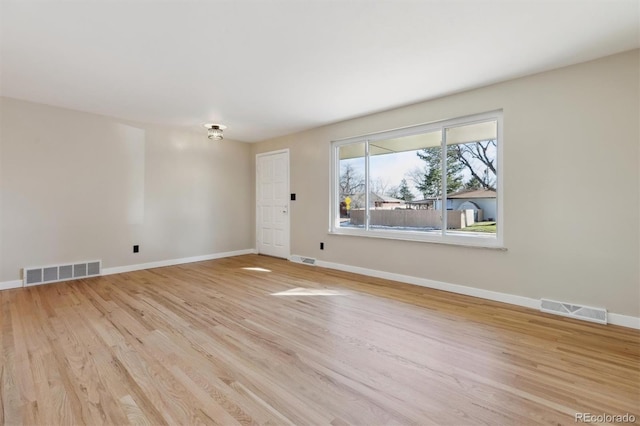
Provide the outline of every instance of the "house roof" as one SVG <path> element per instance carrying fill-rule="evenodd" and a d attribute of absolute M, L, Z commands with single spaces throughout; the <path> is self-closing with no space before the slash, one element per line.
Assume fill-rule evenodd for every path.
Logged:
<path fill-rule="evenodd" d="M 392 202 L 394 203 L 399 202 L 404 202 L 404 200 L 399 199 L 383 195 L 373 194 L 372 192 L 371 196 L 375 197 L 375 201 Z"/>
<path fill-rule="evenodd" d="M 417 200 L 407 201 L 407 204 L 414 205 L 416 205 L 433 204 L 434 200 L 434 198 L 427 198 L 429 199 L 425 199 Z"/>
<path fill-rule="evenodd" d="M 371 192 L 369 196 L 370 201 L 376 202 L 399 203 L 403 203 L 405 200 L 398 199 L 391 197 L 383 195 L 376 194 Z M 364 201 L 364 197 L 365 193 L 357 193 L 350 196 L 354 200 Z"/>
<path fill-rule="evenodd" d="M 479 189 L 474 190 L 464 190 L 453 193 L 447 195 L 447 198 L 452 199 L 471 199 L 492 198 L 496 198 L 496 190 Z"/>

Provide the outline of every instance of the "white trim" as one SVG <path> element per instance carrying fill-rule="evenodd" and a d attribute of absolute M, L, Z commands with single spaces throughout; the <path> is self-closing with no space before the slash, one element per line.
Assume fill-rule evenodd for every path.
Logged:
<path fill-rule="evenodd" d="M 460 247 L 471 247 L 484 248 L 507 251 L 507 247 L 500 245 L 495 237 L 487 236 L 484 234 L 471 234 L 459 237 L 449 234 L 448 239 L 442 239 L 441 234 L 418 231 L 371 230 L 365 231 L 362 229 L 339 228 L 334 231 L 327 232 L 332 235 L 338 235 L 355 236 L 367 238 L 375 238 L 388 239 L 426 243 L 442 244 Z"/>
<path fill-rule="evenodd" d="M 332 143 L 336 143 L 340 145 L 369 141 L 373 142 L 381 140 L 390 139 L 421 134 L 439 130 L 444 126 L 449 127 L 461 126 L 469 124 L 473 124 L 473 122 L 482 122 L 495 117 L 496 114 L 503 114 L 503 108 L 496 109 L 480 113 L 470 114 L 454 118 L 447 118 L 419 124 L 396 128 L 332 140 Z"/>
<path fill-rule="evenodd" d="M 377 270 L 325 261 L 321 260 L 317 260 L 315 266 L 323 267 L 368 276 L 396 281 L 409 284 L 466 295 L 499 302 L 530 308 L 539 311 L 540 307 L 540 300 L 527 297 L 493 291 L 417 277 Z M 631 328 L 640 329 L 640 317 L 636 317 L 613 313 L 607 313 L 607 319 L 609 324 Z M 297 263 L 303 263 L 296 260 L 306 256 L 293 255 L 290 259 Z"/>
<path fill-rule="evenodd" d="M 256 156 L 257 157 L 267 156 L 272 155 L 286 153 L 290 153 L 290 149 L 289 148 L 285 148 L 283 149 L 265 152 L 257 153 Z"/>
<path fill-rule="evenodd" d="M 487 290 L 417 277 L 353 266 L 318 260 L 316 263 L 317 266 L 348 272 L 406 283 L 439 290 L 447 291 L 455 293 L 527 307 L 534 309 L 539 309 L 540 305 L 540 300 Z"/>
<path fill-rule="evenodd" d="M 364 232 L 368 233 L 370 230 L 370 220 L 371 216 L 370 211 L 370 181 L 370 149 L 369 140 L 366 140 L 364 146 L 365 150 L 365 154 L 364 158 L 365 162 L 365 176 L 364 193 L 365 197 L 364 206 L 365 206 L 364 213 Z M 336 182 L 339 184 L 340 179 L 339 174 L 336 178 Z M 336 203 L 339 207 L 340 202 L 338 198 L 336 198 Z M 339 215 L 339 208 L 334 212 Z"/>
<path fill-rule="evenodd" d="M 445 126 L 443 125 L 440 131 L 441 135 L 441 143 L 440 147 L 441 153 L 440 163 L 441 171 L 441 184 L 440 207 L 441 222 L 440 239 L 446 238 L 446 232 L 448 229 L 448 220 L 447 205 L 450 201 L 447 197 L 448 193 L 448 157 L 447 134 L 450 128 L 455 126 Z M 434 200 L 434 207 L 438 198 L 436 195 L 436 200 Z M 500 162 L 497 168 L 501 168 Z M 502 144 L 499 140 L 497 145 Z M 502 226 L 498 226 L 499 229 Z"/>
<path fill-rule="evenodd" d="M 336 216 L 340 216 L 338 197 L 339 195 L 339 169 L 338 165 L 339 159 L 339 145 L 332 142 L 330 146 L 330 162 L 329 191 L 329 201 L 328 205 L 330 206 L 329 211 L 328 233 L 333 233 L 336 227 L 335 225 Z"/>
<path fill-rule="evenodd" d="M 389 130 L 331 141 L 330 192 L 329 233 L 334 234 L 362 236 L 373 236 L 392 239 L 417 241 L 429 243 L 443 243 L 451 245 L 470 246 L 505 249 L 504 234 L 503 155 L 503 147 L 504 143 L 503 128 L 504 111 L 499 109 L 491 111 L 423 124 Z M 489 121 L 496 121 L 497 159 L 496 188 L 496 215 L 497 231 L 495 235 L 485 236 L 480 240 L 472 235 L 453 235 L 447 232 L 447 221 L 445 196 L 441 200 L 441 210 L 443 221 L 439 234 L 426 232 L 397 230 L 378 230 L 369 228 L 369 214 L 370 210 L 369 201 L 369 184 L 365 185 L 365 208 L 364 227 L 355 229 L 340 228 L 340 208 L 338 183 L 340 179 L 339 156 L 340 147 L 354 144 L 365 143 L 365 182 L 369 183 L 369 164 L 370 158 L 369 143 L 381 140 L 398 138 L 436 131 L 441 131 L 442 164 L 446 164 L 447 150 L 446 131 L 451 128 L 470 125 Z M 447 174 L 446 167 L 442 167 L 442 189 L 447 195 L 446 178 Z"/>
<path fill-rule="evenodd" d="M 505 140 L 503 131 L 504 111 L 501 110 L 500 118 L 497 122 L 497 165 L 496 186 L 497 208 L 496 222 L 497 224 L 496 238 L 498 245 L 504 247 L 505 243 L 504 198 L 505 198 L 504 183 L 504 175 L 503 173 L 505 161 L 504 156 L 504 148 Z"/>
<path fill-rule="evenodd" d="M 14 280 L 10 281 L 0 282 L 0 291 L 5 290 L 19 288 L 23 287 L 23 280 Z"/>
<path fill-rule="evenodd" d="M 244 250 L 239 250 L 191 257 L 175 259 L 138 264 L 115 267 L 105 268 L 102 271 L 102 275 L 108 275 L 135 271 L 154 268 L 177 265 L 188 263 L 210 260 L 257 253 L 255 249 L 246 249 Z"/>
<path fill-rule="evenodd" d="M 640 317 L 636 317 L 625 315 L 613 313 L 607 313 L 607 319 L 609 324 L 611 324 L 636 329 L 640 329 Z"/>

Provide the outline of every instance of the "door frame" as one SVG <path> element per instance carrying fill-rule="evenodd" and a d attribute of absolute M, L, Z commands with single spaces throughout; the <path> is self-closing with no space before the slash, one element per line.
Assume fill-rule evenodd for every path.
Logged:
<path fill-rule="evenodd" d="M 289 148 L 265 152 L 256 154 L 255 167 L 255 192 L 254 196 L 255 206 L 254 213 L 255 211 L 255 239 L 256 253 L 260 254 L 259 232 L 260 228 L 258 206 L 258 188 L 260 176 L 258 171 L 259 159 L 261 157 L 280 154 L 286 154 L 287 171 L 286 175 L 287 181 L 287 202 L 288 210 L 286 243 L 287 245 L 287 254 L 286 259 L 290 261 L 291 255 L 291 217 L 290 182 L 290 152 Z"/>

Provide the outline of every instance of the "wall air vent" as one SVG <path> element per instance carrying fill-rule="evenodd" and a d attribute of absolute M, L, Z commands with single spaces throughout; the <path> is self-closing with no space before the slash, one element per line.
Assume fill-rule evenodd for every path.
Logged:
<path fill-rule="evenodd" d="M 96 276 L 101 275 L 101 261 L 92 261 L 66 264 L 42 267 L 33 267 L 24 269 L 24 286 L 31 286 L 81 278 Z"/>
<path fill-rule="evenodd" d="M 597 308 L 561 302 L 545 299 L 541 299 L 541 304 L 540 311 L 588 321 L 595 322 L 603 324 L 607 324 L 607 311 L 603 308 Z"/>

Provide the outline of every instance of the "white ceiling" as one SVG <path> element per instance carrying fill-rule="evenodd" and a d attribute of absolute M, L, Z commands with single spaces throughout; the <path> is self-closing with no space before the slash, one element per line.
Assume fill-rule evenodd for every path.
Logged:
<path fill-rule="evenodd" d="M 532 1 L 528 0 L 336 1 L 327 0 L 199 1 L 117 1 L 1 0 L 0 95 L 143 122 L 194 127 L 210 121 L 227 124 L 226 138 L 244 141 L 256 141 L 497 82 L 639 47 L 640 1 L 631 0 Z"/>

